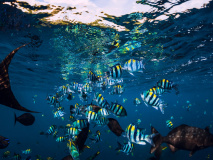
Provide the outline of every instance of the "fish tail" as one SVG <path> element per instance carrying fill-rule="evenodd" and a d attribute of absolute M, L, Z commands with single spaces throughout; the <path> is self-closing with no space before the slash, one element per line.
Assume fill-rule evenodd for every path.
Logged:
<path fill-rule="evenodd" d="M 159 106 L 160 110 L 162 113 L 163 115 L 164 113 L 164 109 L 166 106 L 166 104 L 160 104 Z"/>
<path fill-rule="evenodd" d="M 150 152 L 151 153 L 156 152 L 154 153 L 156 158 L 159 159 L 160 158 L 162 149 L 161 144 L 163 142 L 163 138 L 156 129 L 152 126 L 151 125 L 151 130 L 152 134 L 156 134 L 157 135 L 152 138 L 154 144 L 155 145 L 151 147 Z"/>
<path fill-rule="evenodd" d="M 158 133 L 154 133 L 150 135 L 145 135 L 145 139 L 144 140 L 153 146 L 155 146 L 154 141 L 153 143 L 153 139 L 157 134 L 158 136 Z"/>
<path fill-rule="evenodd" d="M 14 114 L 14 118 L 15 118 L 14 122 L 14 126 L 15 126 L 17 119 L 17 117 L 15 113 Z"/>
<path fill-rule="evenodd" d="M 123 147 L 122 146 L 117 140 L 118 146 L 115 150 L 119 150 Z"/>

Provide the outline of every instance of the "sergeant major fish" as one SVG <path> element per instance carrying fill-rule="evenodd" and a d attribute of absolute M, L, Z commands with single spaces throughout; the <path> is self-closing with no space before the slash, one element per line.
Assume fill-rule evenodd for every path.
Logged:
<path fill-rule="evenodd" d="M 109 71 L 107 72 L 107 76 L 110 78 L 115 78 L 113 79 L 121 78 L 122 74 L 122 68 L 120 64 L 115 64 L 114 66 L 110 67 L 109 66 Z"/>
<path fill-rule="evenodd" d="M 131 72 L 140 71 L 145 68 L 143 62 L 143 60 L 139 61 L 140 60 L 130 59 L 129 60 L 125 62 L 123 69 L 127 70 Z"/>
<path fill-rule="evenodd" d="M 159 80 L 157 83 L 157 86 L 163 89 L 171 90 L 172 88 L 176 90 L 176 94 L 179 94 L 179 91 L 177 87 L 178 87 L 178 85 L 173 83 L 173 82 L 170 81 L 166 79 L 161 79 L 163 80 Z"/>
<path fill-rule="evenodd" d="M 117 147 L 116 150 L 126 153 L 128 155 L 133 152 L 134 147 L 133 142 L 132 144 L 129 140 L 128 143 L 123 144 L 123 145 L 118 142 L 117 141 L 118 145 L 118 149 Z"/>

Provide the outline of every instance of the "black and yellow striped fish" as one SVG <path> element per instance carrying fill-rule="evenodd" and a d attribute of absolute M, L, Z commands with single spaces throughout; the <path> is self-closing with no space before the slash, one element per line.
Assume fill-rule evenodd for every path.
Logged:
<path fill-rule="evenodd" d="M 178 85 L 173 83 L 173 82 L 170 81 L 166 79 L 161 79 L 163 80 L 159 80 L 157 83 L 157 86 L 161 88 L 171 90 L 172 88 L 176 90 L 176 94 L 179 94 L 179 91 L 177 87 L 178 87 Z"/>
<path fill-rule="evenodd" d="M 87 76 L 89 81 L 94 82 L 96 82 L 98 79 L 96 75 L 94 75 L 96 74 L 91 71 L 90 70 Z"/>
<path fill-rule="evenodd" d="M 167 120 L 166 123 L 166 125 L 170 128 L 168 129 L 173 129 L 174 128 L 173 124 L 171 120 Z"/>
<path fill-rule="evenodd" d="M 56 142 L 63 142 L 69 138 L 65 136 L 66 137 L 58 137 L 56 138 Z"/>
<path fill-rule="evenodd" d="M 109 105 L 109 110 L 113 112 L 116 116 L 127 116 L 127 114 L 126 110 L 122 105 L 115 103 L 112 102 L 110 106 Z"/>
<path fill-rule="evenodd" d="M 79 129 L 82 129 L 87 127 L 88 125 L 88 123 L 87 119 L 79 119 L 75 121 L 74 121 L 72 125 L 72 127 Z"/>
<path fill-rule="evenodd" d="M 165 91 L 165 89 L 158 87 L 155 86 L 147 91 L 152 92 L 157 95 L 163 94 Z"/>
<path fill-rule="evenodd" d="M 57 128 L 57 126 L 56 125 L 52 125 L 52 127 L 51 125 L 47 131 L 47 134 L 52 134 Z"/>
<path fill-rule="evenodd" d="M 157 110 L 158 110 L 159 107 L 162 113 L 163 115 L 164 113 L 164 108 L 166 105 L 162 103 L 162 102 L 158 96 L 152 92 L 147 91 L 143 91 L 145 92 L 142 92 L 141 97 L 145 103 L 145 104 L 149 104 L 150 105 Z"/>
<path fill-rule="evenodd" d="M 90 123 L 90 121 L 97 121 L 99 118 L 98 114 L 95 112 L 91 111 L 87 111 L 85 115 Z"/>
<path fill-rule="evenodd" d="M 94 98 L 95 100 L 98 104 L 99 105 L 101 106 L 99 107 L 105 108 L 109 106 L 109 104 L 108 103 L 102 95 L 103 94 L 101 94 L 98 92 L 96 92 L 94 97 L 96 98 Z"/>
<path fill-rule="evenodd" d="M 108 77 L 111 78 L 116 78 L 114 79 L 119 78 L 121 78 L 122 74 L 122 68 L 120 64 L 117 64 L 109 68 L 109 71 L 107 73 Z"/>

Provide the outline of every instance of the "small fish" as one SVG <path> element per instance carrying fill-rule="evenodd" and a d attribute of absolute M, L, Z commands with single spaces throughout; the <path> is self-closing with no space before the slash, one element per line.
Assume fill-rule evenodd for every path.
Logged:
<path fill-rule="evenodd" d="M 90 111 L 86 111 L 85 117 L 86 116 L 89 122 L 92 121 L 97 121 L 99 118 L 98 114 L 96 112 Z"/>
<path fill-rule="evenodd" d="M 126 143 L 122 145 L 118 142 L 117 141 L 118 145 L 118 149 L 117 147 L 116 150 L 126 153 L 128 155 L 133 152 L 134 147 L 133 142 L 132 144 L 129 140 L 128 143 Z"/>
<path fill-rule="evenodd" d="M 101 134 L 99 130 L 97 130 L 96 133 L 95 138 L 88 138 L 90 139 L 95 143 L 99 142 L 101 140 L 100 136 Z"/>
<path fill-rule="evenodd" d="M 99 106 L 100 104 L 100 107 L 107 108 L 107 107 L 109 104 L 108 103 L 102 95 L 103 94 L 101 94 L 98 92 L 96 92 L 94 96 L 94 100 L 98 103 Z"/>
<path fill-rule="evenodd" d="M 96 82 L 98 79 L 96 75 L 94 75 L 96 74 L 91 71 L 90 70 L 87 76 L 89 81 L 94 82 Z"/>
<path fill-rule="evenodd" d="M 90 83 L 86 83 L 83 87 L 83 91 L 86 93 L 92 92 L 93 90 L 93 88 L 91 84 Z"/>
<path fill-rule="evenodd" d="M 76 136 L 78 136 L 79 132 L 80 134 L 81 129 L 73 128 L 75 127 L 69 127 L 71 128 L 67 128 L 67 134 L 73 138 L 74 138 L 75 140 Z"/>
<path fill-rule="evenodd" d="M 99 126 L 106 125 L 109 123 L 109 119 L 105 117 L 101 117 L 94 123 L 96 123 L 94 127 L 97 125 Z"/>
<path fill-rule="evenodd" d="M 82 129 L 87 127 L 88 125 L 88 120 L 86 119 L 81 119 L 74 121 L 72 125 L 72 127 L 79 129 Z"/>
<path fill-rule="evenodd" d="M 5 151 L 3 154 L 2 159 L 7 158 L 10 156 L 11 152 L 9 151 Z"/>
<path fill-rule="evenodd" d="M 127 113 L 125 108 L 121 105 L 117 103 L 113 103 L 113 101 L 109 107 L 109 110 L 113 112 L 116 116 L 127 116 Z"/>
<path fill-rule="evenodd" d="M 115 64 L 114 66 L 110 67 L 109 66 L 109 71 L 107 72 L 107 76 L 110 78 L 115 78 L 113 79 L 121 78 L 122 74 L 122 68 L 120 64 Z"/>
<path fill-rule="evenodd" d="M 145 68 L 143 62 L 143 60 L 139 61 L 140 60 L 130 59 L 129 60 L 125 62 L 123 69 L 127 70 L 131 72 L 140 71 Z"/>
<path fill-rule="evenodd" d="M 171 90 L 172 88 L 176 90 L 176 94 L 179 94 L 178 87 L 177 89 L 178 85 L 176 84 L 175 84 L 172 82 L 166 79 L 161 79 L 163 80 L 159 80 L 157 83 L 157 86 L 163 89 L 166 89 Z"/>
<path fill-rule="evenodd" d="M 53 134 L 54 139 L 58 134 L 58 130 L 55 130 Z"/>
<path fill-rule="evenodd" d="M 60 110 L 53 112 L 54 116 L 54 118 L 59 118 L 64 116 L 65 112 L 64 112 Z"/>
<path fill-rule="evenodd" d="M 97 114 L 100 116 L 108 116 L 109 114 L 108 110 L 104 108 L 101 108 L 98 112 Z"/>
<path fill-rule="evenodd" d="M 165 89 L 158 87 L 154 86 L 154 87 L 148 90 L 148 92 L 153 92 L 154 94 L 159 95 L 163 94 L 165 91 Z"/>
<path fill-rule="evenodd" d="M 46 133 L 49 135 L 53 133 L 57 128 L 57 126 L 55 125 L 51 125 L 47 131 Z"/>
<path fill-rule="evenodd" d="M 133 102 L 135 105 L 138 105 L 142 103 L 140 99 L 139 98 L 135 98 Z"/>
<path fill-rule="evenodd" d="M 4 149 L 5 148 L 9 145 L 10 141 L 8 138 L 1 136 L 0 137 L 0 149 Z"/>
<path fill-rule="evenodd" d="M 78 148 L 72 140 L 68 140 L 67 146 L 69 150 L 70 154 L 74 160 L 79 160 L 79 154 L 80 156 Z"/>
<path fill-rule="evenodd" d="M 114 94 L 122 94 L 124 91 L 124 87 L 121 85 L 115 85 L 114 87 L 113 85 L 113 90 L 110 92 L 108 93 L 113 95 Z"/>
<path fill-rule="evenodd" d="M 123 98 L 123 101 L 121 102 L 125 103 L 127 100 L 127 98 Z"/>
<path fill-rule="evenodd" d="M 146 105 L 146 103 L 150 105 L 157 110 L 158 110 L 159 107 L 162 113 L 163 115 L 164 113 L 164 107 L 166 107 L 166 104 L 162 104 L 164 103 L 159 99 L 159 97 L 152 92 L 147 91 L 143 92 L 142 91 L 141 97 L 145 103 Z"/>
<path fill-rule="evenodd" d="M 167 120 L 166 123 L 166 125 L 170 128 L 168 129 L 173 129 L 174 128 L 173 124 L 171 120 Z"/>
<path fill-rule="evenodd" d="M 56 142 L 63 142 L 69 138 L 65 136 L 66 137 L 61 136 L 63 137 L 58 137 L 56 138 Z"/>
<path fill-rule="evenodd" d="M 71 86 L 74 91 L 81 92 L 83 87 L 83 84 L 80 84 L 76 82 L 72 82 L 70 86 L 70 88 Z"/>
<path fill-rule="evenodd" d="M 56 97 L 56 96 L 49 95 L 46 99 L 48 102 L 49 103 L 52 105 L 56 105 L 54 104 L 58 103 L 58 101 Z"/>
<path fill-rule="evenodd" d="M 26 126 L 32 125 L 34 123 L 35 119 L 35 117 L 30 113 L 25 113 L 18 117 L 17 118 L 15 112 L 14 115 L 15 119 L 14 126 L 16 124 L 16 120 L 17 121 L 22 124 Z"/>
<path fill-rule="evenodd" d="M 27 150 L 23 150 L 22 153 L 23 154 L 29 154 L 33 151 L 30 149 L 25 149 Z"/>
<path fill-rule="evenodd" d="M 126 136 L 129 140 L 131 142 L 141 145 L 146 145 L 146 142 L 152 145 L 153 146 L 154 144 L 152 138 L 157 134 L 145 135 L 144 133 L 144 129 L 140 129 L 135 126 L 137 125 L 130 124 L 126 129 L 125 131 L 126 135 Z"/>

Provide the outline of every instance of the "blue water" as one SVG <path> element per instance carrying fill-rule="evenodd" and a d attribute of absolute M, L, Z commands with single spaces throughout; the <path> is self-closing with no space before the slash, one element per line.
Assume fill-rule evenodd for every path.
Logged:
<path fill-rule="evenodd" d="M 53 118 L 52 109 L 45 99 L 47 95 L 56 93 L 59 86 L 72 82 L 85 83 L 88 72 L 92 70 L 97 74 L 104 74 L 110 66 L 119 63 L 123 66 L 126 61 L 131 58 L 138 59 L 142 58 L 145 65 L 143 72 L 134 73 L 134 77 L 125 70 L 122 77 L 125 91 L 121 96 L 108 94 L 109 89 L 104 92 L 98 89 L 110 103 L 117 101 L 126 108 L 128 116 L 124 118 L 111 115 L 109 117 L 117 119 L 124 130 L 130 123 L 134 123 L 141 118 L 141 127 L 146 129 L 146 133 L 151 134 L 150 125 L 154 126 L 164 137 L 170 131 L 165 122 L 173 116 L 172 120 L 174 127 L 184 124 L 201 128 L 210 127 L 210 132 L 213 133 L 213 108 L 213 97 L 212 93 L 213 87 L 213 75 L 212 71 L 213 57 L 213 25 L 212 21 L 213 5 L 212 1 L 200 9 L 193 8 L 181 14 L 177 19 L 173 14 L 166 20 L 158 21 L 146 21 L 142 25 L 134 23 L 138 16 L 134 13 L 105 18 L 109 22 L 124 26 L 130 30 L 124 31 L 117 31 L 109 27 L 93 26 L 86 24 L 64 22 L 57 24 L 42 20 L 43 16 L 48 18 L 49 14 L 29 14 L 7 4 L 0 3 L 0 60 L 4 59 L 12 50 L 32 40 L 35 35 L 39 38 L 39 43 L 21 48 L 14 57 L 9 68 L 9 73 L 12 91 L 21 105 L 31 110 L 42 112 L 34 115 L 36 119 L 34 125 L 26 127 L 19 123 L 14 124 L 14 112 L 19 116 L 22 112 L 0 105 L 1 129 L 0 135 L 10 138 L 10 143 L 8 147 L 0 150 L 0 157 L 6 150 L 11 151 L 11 156 L 7 159 L 12 159 L 13 153 L 19 153 L 23 159 L 27 157 L 20 152 L 30 147 L 32 159 L 39 154 L 44 159 L 51 157 L 58 160 L 69 154 L 65 142 L 57 143 L 53 137 L 40 135 L 40 131 L 46 131 L 50 125 L 64 126 L 69 123 L 69 106 L 76 103 L 87 104 L 81 101 L 76 93 L 75 99 L 69 102 L 63 100 L 62 105 L 65 109 L 65 120 Z M 85 159 L 99 150 L 102 152 L 96 159 L 147 159 L 152 156 L 149 152 L 151 146 L 148 144 L 144 146 L 135 144 L 134 156 L 116 152 L 117 142 L 128 142 L 124 136 L 117 137 L 106 127 L 90 127 L 93 134 L 100 129 L 102 141 L 94 145 L 89 139 L 85 143 L 92 149 L 87 149 L 80 155 L 80 159 Z M 148 107 L 143 103 L 137 106 L 132 103 L 134 98 L 140 98 L 140 93 L 156 85 L 157 81 L 166 78 L 178 84 L 180 94 L 176 95 L 174 90 L 159 97 L 168 105 L 163 114 L 150 106 Z M 189 151 L 179 151 L 172 153 L 169 148 L 163 151 L 161 159 L 170 160 L 189 159 L 194 160 L 203 159 L 213 159 L 212 147 L 198 151 L 190 158 Z M 138 15 L 152 19 L 167 13 L 167 9 Z M 110 44 L 116 40 L 115 34 L 119 34 L 119 47 L 110 50 Z M 89 95 L 88 104 L 92 101 L 94 92 Z M 177 6 L 188 1 L 176 1 Z M 35 9 L 27 5 L 21 5 L 25 8 Z M 134 31 L 137 26 L 141 33 Z M 186 108 L 191 103 L 190 111 Z M 123 104 L 123 98 L 128 99 Z M 34 104 L 33 98 L 37 94 Z M 62 137 L 63 132 L 59 132 Z M 155 7 L 158 5 L 156 1 Z"/>

